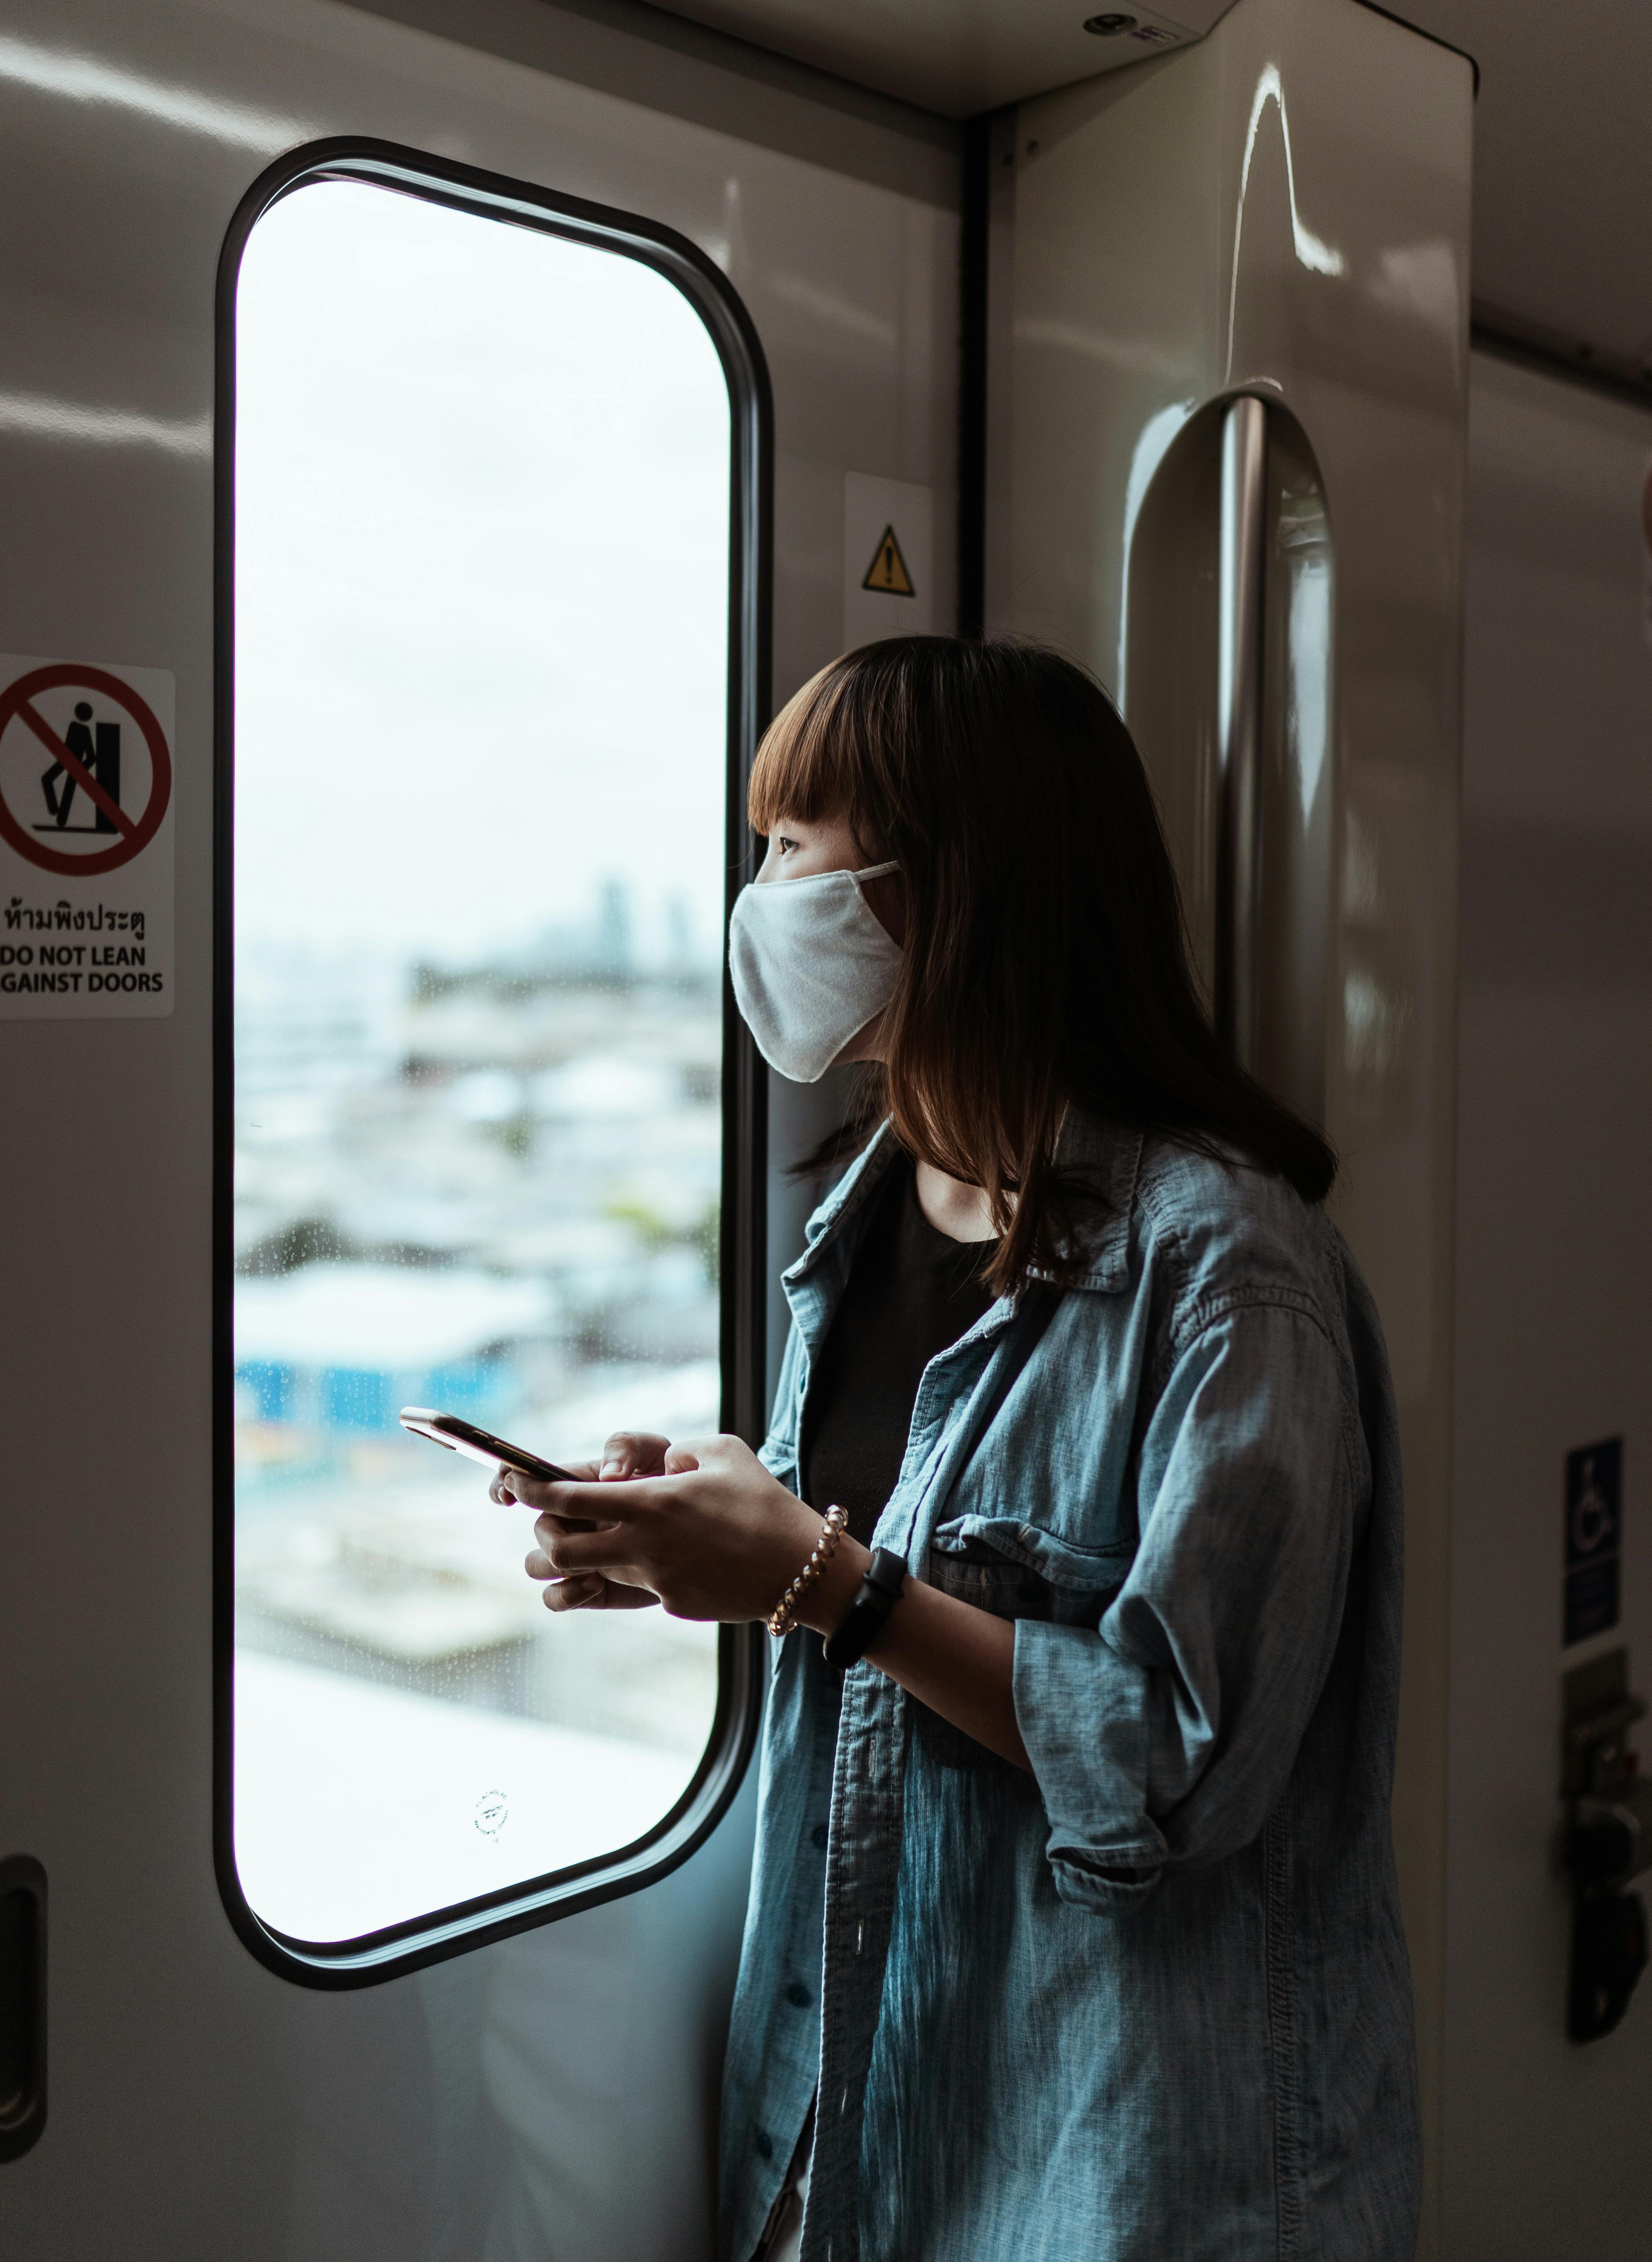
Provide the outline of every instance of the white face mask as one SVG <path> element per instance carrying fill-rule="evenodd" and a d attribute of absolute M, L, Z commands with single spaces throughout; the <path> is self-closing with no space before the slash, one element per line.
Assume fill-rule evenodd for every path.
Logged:
<path fill-rule="evenodd" d="M 880 1012 L 892 995 L 901 954 L 863 897 L 862 883 L 898 869 L 896 862 L 885 862 L 856 873 L 840 869 L 797 879 L 747 885 L 736 899 L 730 924 L 730 973 L 739 1009 L 766 1062 L 788 1078 L 801 1083 L 817 1082 L 850 1039 Z"/>

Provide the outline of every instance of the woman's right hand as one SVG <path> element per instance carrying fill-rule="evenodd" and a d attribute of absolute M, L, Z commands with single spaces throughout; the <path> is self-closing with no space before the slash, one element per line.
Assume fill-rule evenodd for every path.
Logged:
<path fill-rule="evenodd" d="M 530 1577 L 545 1582 L 542 1597 L 546 1608 L 557 1613 L 589 1609 L 640 1609 L 659 1605 L 656 1594 L 593 1574 L 559 1578 L 542 1552 L 536 1547 L 525 1559 L 524 1568 Z M 585 1482 L 621 1481 L 663 1473 L 670 1440 L 656 1434 L 620 1432 L 610 1436 L 597 1461 L 569 1465 L 568 1474 Z M 501 1468 L 489 1487 L 490 1497 L 503 1505 L 519 1502 L 537 1512 L 532 1495 L 537 1488 L 531 1479 Z M 555 1519 L 566 1531 L 594 1528 L 583 1520 Z"/>

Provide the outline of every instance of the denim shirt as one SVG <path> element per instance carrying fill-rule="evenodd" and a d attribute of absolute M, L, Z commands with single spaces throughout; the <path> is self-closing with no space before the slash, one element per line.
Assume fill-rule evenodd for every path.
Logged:
<path fill-rule="evenodd" d="M 1372 1300 L 1334 1228 L 1279 1179 L 1071 1116 L 1060 1160 L 1085 1169 L 1109 1197 L 1064 1291 L 1037 1282 L 998 1303 L 924 1372 L 900 1475 L 875 1533 L 924 1580 L 1014 1621 L 1014 1701 L 1032 1774 L 990 1754 L 866 1662 L 836 1675 L 807 1630 L 773 1645 L 754 1873 L 723 2089 L 723 2253 L 746 2262 L 759 2243 L 811 2106 L 819 2098 L 802 2262 L 1410 2262 L 1420 2182 L 1409 1985 L 1388 1818 L 1400 1673 L 1401 1490 L 1389 1373 Z M 794 1320 L 763 1461 L 794 1489 L 808 1374 L 842 1293 L 873 1190 L 896 1150 L 885 1131 L 810 1221 L 806 1250 L 783 1278 Z"/>

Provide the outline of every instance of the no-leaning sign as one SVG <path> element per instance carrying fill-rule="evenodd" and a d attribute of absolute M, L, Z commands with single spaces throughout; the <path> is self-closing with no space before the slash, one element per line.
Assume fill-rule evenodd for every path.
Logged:
<path fill-rule="evenodd" d="M 0 1019 L 159 1017 L 172 1012 L 174 984 L 174 680 L 168 672 L 113 664 L 0 655 Z"/>

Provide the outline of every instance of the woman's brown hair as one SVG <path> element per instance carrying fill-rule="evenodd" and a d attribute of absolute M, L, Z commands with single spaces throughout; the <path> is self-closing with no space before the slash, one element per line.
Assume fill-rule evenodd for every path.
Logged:
<path fill-rule="evenodd" d="M 1024 1281 L 1031 1266 L 1063 1277 L 1077 1206 L 1100 1197 L 1055 1167 L 1056 1140 L 1065 1106 L 1217 1156 L 1232 1150 L 1317 1201 L 1330 1190 L 1337 1163 L 1327 1141 L 1246 1074 L 1212 1030 L 1192 974 L 1178 887 L 1146 774 L 1123 721 L 1093 678 L 1058 653 L 1027 642 L 922 637 L 877 643 L 834 660 L 795 695 L 765 734 L 750 783 L 750 822 L 764 835 L 782 818 L 846 818 L 869 861 L 896 860 L 904 880 L 906 924 L 900 969 L 883 1029 L 887 1068 L 868 1079 L 861 1128 L 886 1111 L 904 1147 L 952 1177 L 984 1188 L 1002 1243 L 988 1279 L 1001 1292 Z"/>

